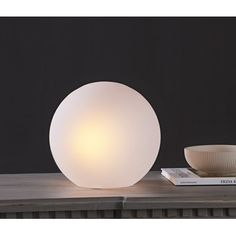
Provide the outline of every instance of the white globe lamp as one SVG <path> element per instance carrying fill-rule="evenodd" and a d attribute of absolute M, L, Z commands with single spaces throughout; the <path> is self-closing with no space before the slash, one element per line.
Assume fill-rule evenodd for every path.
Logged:
<path fill-rule="evenodd" d="M 131 186 L 137 182 L 146 175 L 153 165 L 157 157 L 160 145 L 160 128 L 158 119 L 153 109 L 146 99 L 139 93 L 133 89 L 125 85 L 114 82 L 95 82 L 83 86 L 70 93 L 61 103 L 57 109 L 51 121 L 49 136 L 50 147 L 56 164 L 65 176 L 78 186 L 92 188 L 115 188 Z"/>

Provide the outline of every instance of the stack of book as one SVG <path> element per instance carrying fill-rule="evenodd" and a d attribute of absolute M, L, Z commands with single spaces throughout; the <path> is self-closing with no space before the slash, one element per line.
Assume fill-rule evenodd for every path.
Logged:
<path fill-rule="evenodd" d="M 175 185 L 236 185 L 236 176 L 225 177 L 215 176 L 210 176 L 203 172 L 197 171 L 193 169 L 189 168 L 163 168 L 160 170 L 162 170 L 161 174 Z"/>

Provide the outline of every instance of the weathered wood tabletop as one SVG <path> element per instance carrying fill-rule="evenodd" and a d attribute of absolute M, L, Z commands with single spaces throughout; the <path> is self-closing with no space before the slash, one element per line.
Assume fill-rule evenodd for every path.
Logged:
<path fill-rule="evenodd" d="M 78 187 L 72 183 L 60 173 L 40 174 L 6 174 L 0 175 L 0 217 L 3 218 L 98 218 L 143 218 L 186 217 L 236 217 L 236 186 L 175 186 L 163 177 L 161 175 L 159 171 L 152 171 L 147 174 L 144 179 L 133 186 L 127 188 L 111 189 L 90 189 Z"/>

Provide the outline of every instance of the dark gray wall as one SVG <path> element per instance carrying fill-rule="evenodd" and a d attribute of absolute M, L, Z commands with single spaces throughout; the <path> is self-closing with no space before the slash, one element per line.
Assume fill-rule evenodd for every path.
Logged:
<path fill-rule="evenodd" d="M 73 90 L 89 82 L 103 80 L 118 81 L 134 88 L 144 95 L 150 102 L 156 111 L 160 121 L 162 134 L 162 141 L 159 156 L 153 168 L 158 169 L 162 167 L 180 167 L 186 165 L 183 154 L 184 146 L 200 144 L 219 143 L 236 143 L 236 31 L 236 18 L 59 18 L 0 18 L 0 78 L 1 84 L 0 103 L 1 107 L 0 120 L 0 173 L 35 172 L 53 172 L 58 171 L 51 155 L 48 143 L 48 132 L 51 118 L 55 110 L 63 98 Z"/>

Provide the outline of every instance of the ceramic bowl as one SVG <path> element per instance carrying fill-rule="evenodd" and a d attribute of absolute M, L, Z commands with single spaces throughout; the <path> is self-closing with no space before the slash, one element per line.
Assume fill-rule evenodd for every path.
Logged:
<path fill-rule="evenodd" d="M 236 145 L 203 145 L 199 146 L 193 146 L 184 148 L 184 152 L 186 160 L 191 167 L 196 170 L 205 172 L 211 175 L 222 175 L 224 176 L 231 175 L 236 172 Z"/>

